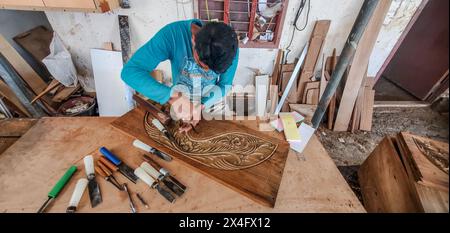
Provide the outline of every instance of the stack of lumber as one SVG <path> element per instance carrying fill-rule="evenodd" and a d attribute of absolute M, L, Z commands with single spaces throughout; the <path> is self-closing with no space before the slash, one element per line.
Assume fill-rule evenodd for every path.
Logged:
<path fill-rule="evenodd" d="M 19 100 L 13 90 L 1 80 L 1 97 L 7 100 L 8 108 L 12 110 L 18 117 L 30 117 L 31 115 L 24 107 L 24 105 L 32 105 L 36 108 L 39 108 L 49 115 L 57 115 L 57 109 L 63 101 L 67 100 L 72 95 L 80 89 L 79 85 L 75 87 L 66 87 L 51 77 L 41 60 L 50 54 L 50 44 L 53 37 L 53 32 L 40 25 L 35 28 L 18 35 L 13 38 L 16 43 L 35 60 L 38 68 L 34 69 L 3 36 L 0 35 L 0 52 L 15 71 L 25 85 L 26 90 L 20 90 L 25 93 L 31 93 L 31 98 L 24 103 L 24 99 Z"/>
<path fill-rule="evenodd" d="M 376 148 L 362 165 L 358 172 L 364 204 L 368 212 L 392 212 L 396 213 L 405 212 L 423 212 L 432 213 L 449 211 L 449 186 L 448 163 L 449 150 L 448 143 L 437 141 L 403 132 L 393 137 L 386 137 Z"/>
<path fill-rule="evenodd" d="M 375 79 L 367 77 L 367 69 L 370 57 L 383 23 L 391 4 L 392 0 L 385 1 L 379 1 L 376 9 L 359 43 L 352 61 L 347 70 L 337 91 L 330 101 L 326 121 L 327 126 L 330 130 L 339 131 L 349 131 L 353 132 L 357 130 L 371 131 L 374 100 L 375 94 L 373 88 Z M 292 73 L 289 73 L 289 67 L 292 71 L 295 64 L 276 65 L 274 74 L 273 85 L 280 84 L 280 95 L 284 93 L 285 89 L 285 84 L 292 78 L 298 78 L 296 85 L 290 90 L 287 102 L 282 110 L 285 112 L 294 109 L 307 112 L 317 106 L 321 98 L 332 75 L 339 58 L 336 54 L 336 48 L 333 52 L 333 56 L 327 57 L 322 51 L 330 25 L 330 21 L 326 20 L 317 21 L 310 39 L 307 54 L 299 77 L 290 77 Z M 314 76 L 317 65 L 320 64 L 321 59 L 321 77 L 318 79 Z"/>

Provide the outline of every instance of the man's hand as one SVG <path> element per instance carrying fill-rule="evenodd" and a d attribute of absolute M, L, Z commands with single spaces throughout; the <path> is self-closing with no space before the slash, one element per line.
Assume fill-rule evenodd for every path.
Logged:
<path fill-rule="evenodd" d="M 201 114 L 204 107 L 203 105 L 197 104 L 192 103 L 188 98 L 184 96 L 180 93 L 176 92 L 172 96 L 169 102 L 171 105 L 170 113 L 172 118 L 176 120 L 181 120 L 185 123 L 181 128 L 180 126 L 180 131 L 187 132 L 193 128 L 191 127 L 197 125 L 201 118 Z"/>

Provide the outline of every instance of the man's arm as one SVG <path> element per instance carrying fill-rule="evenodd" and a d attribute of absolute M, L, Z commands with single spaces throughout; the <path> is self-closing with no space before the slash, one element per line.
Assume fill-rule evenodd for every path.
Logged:
<path fill-rule="evenodd" d="M 238 49 L 235 57 L 232 64 L 227 70 L 226 72 L 220 75 L 220 79 L 216 86 L 203 96 L 202 101 L 203 105 L 208 108 L 214 104 L 228 93 L 231 89 L 232 84 L 234 79 L 238 63 L 239 57 L 239 49 Z M 219 90 L 221 94 L 220 96 L 213 94 L 215 93 L 219 93 Z"/>
<path fill-rule="evenodd" d="M 170 34 L 171 36 L 170 30 L 168 30 L 168 25 L 159 31 L 155 36 L 135 53 L 124 67 L 121 73 L 121 77 L 123 81 L 138 92 L 151 99 L 161 104 L 165 104 L 170 98 L 171 92 L 171 88 L 158 82 L 152 77 L 150 76 L 150 72 L 154 70 L 158 65 L 161 62 L 172 58 L 172 44 Z"/>

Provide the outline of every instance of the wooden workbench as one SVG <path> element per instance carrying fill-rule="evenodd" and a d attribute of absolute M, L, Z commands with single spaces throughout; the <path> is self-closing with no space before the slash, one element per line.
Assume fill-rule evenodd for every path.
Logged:
<path fill-rule="evenodd" d="M 82 158 L 102 146 L 110 148 L 130 166 L 137 167 L 142 161 L 142 152 L 130 145 L 133 139 L 121 133 L 109 124 L 116 118 L 88 118 L 44 118 L 40 120 L 14 144 L 0 156 L 0 212 L 36 212 L 46 199 L 49 191 L 70 165 L 75 164 L 79 169 L 48 210 L 48 212 L 64 212 L 76 183 L 77 179 L 85 176 Z M 140 212 L 366 212 L 317 138 L 313 137 L 303 154 L 289 153 L 275 208 L 270 208 L 262 206 L 174 160 L 170 163 L 160 162 L 189 188 L 187 192 L 173 204 L 169 204 L 154 190 L 147 188 L 140 180 L 136 185 L 128 182 L 131 191 L 140 193 L 149 202 L 150 208 L 145 210 L 135 196 L 133 196 Z M 79 207 L 79 212 L 129 212 L 128 200 L 125 192 L 120 193 L 109 183 L 98 177 L 104 202 L 94 209 L 90 207 L 87 190 L 82 198 Z M 255 120 L 242 123 L 250 127 L 256 128 Z M 121 174 L 115 174 L 119 181 L 127 181 Z"/>

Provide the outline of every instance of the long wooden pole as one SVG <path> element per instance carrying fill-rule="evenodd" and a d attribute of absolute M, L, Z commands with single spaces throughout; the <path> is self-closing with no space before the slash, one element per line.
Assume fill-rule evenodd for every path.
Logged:
<path fill-rule="evenodd" d="M 330 101 L 332 97 L 335 93 L 340 82 L 344 74 L 346 69 L 350 63 L 355 53 L 360 40 L 380 0 L 365 0 L 348 38 L 344 48 L 341 54 L 339 61 L 325 90 L 317 108 L 312 119 L 312 124 L 313 128 L 317 129 L 318 128 L 327 109 Z"/>

